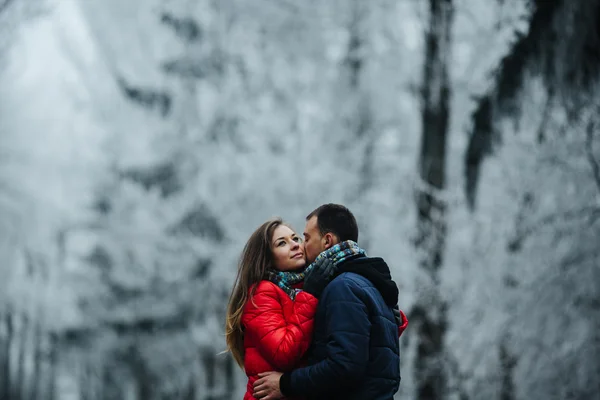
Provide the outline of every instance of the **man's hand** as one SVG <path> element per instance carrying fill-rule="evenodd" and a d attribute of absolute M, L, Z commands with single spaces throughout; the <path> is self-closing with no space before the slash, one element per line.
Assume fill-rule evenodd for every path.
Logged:
<path fill-rule="evenodd" d="M 253 395 L 255 398 L 264 400 L 279 399 L 283 398 L 283 395 L 281 394 L 279 382 L 281 377 L 284 374 L 277 372 L 265 372 L 258 374 L 259 378 L 253 385 L 254 389 Z"/>

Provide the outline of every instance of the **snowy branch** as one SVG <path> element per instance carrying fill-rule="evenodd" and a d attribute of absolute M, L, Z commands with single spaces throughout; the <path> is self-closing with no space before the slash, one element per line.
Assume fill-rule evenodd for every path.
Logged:
<path fill-rule="evenodd" d="M 593 148 L 594 136 L 593 138 L 595 125 L 592 121 L 588 125 L 586 133 L 586 151 L 587 157 L 591 166 L 595 183 L 600 191 L 600 162 L 595 158 Z"/>
<path fill-rule="evenodd" d="M 292 14 L 296 14 L 296 15 L 302 11 L 301 7 L 299 5 L 292 1 L 284 0 L 271 0 L 271 3 L 283 9 Z"/>
<path fill-rule="evenodd" d="M 180 331 L 189 327 L 191 323 L 192 319 L 183 309 L 182 312 L 178 314 L 159 317 L 157 316 L 151 318 L 147 317 L 131 320 L 124 320 L 104 321 L 104 324 L 111 329 L 119 334 L 151 333 L 159 331 L 166 332 Z"/>
<path fill-rule="evenodd" d="M 463 198 L 461 193 L 456 190 L 448 188 L 441 189 L 437 188 L 424 180 L 418 174 L 414 174 L 412 177 L 413 188 L 416 193 L 428 195 L 429 196 L 437 201 L 442 202 L 449 206 L 457 206 L 463 203 Z"/>
<path fill-rule="evenodd" d="M 590 218 L 590 225 L 600 218 L 600 206 L 588 206 L 575 210 L 569 210 L 564 212 L 547 215 L 536 222 L 518 230 L 514 237 L 508 243 L 507 248 L 511 251 L 515 251 L 521 248 L 523 241 L 547 225 L 561 221 L 567 222 L 572 220 Z"/>
<path fill-rule="evenodd" d="M 126 82 L 123 78 L 117 76 L 117 82 L 124 95 L 131 101 L 146 108 L 158 111 L 163 118 L 168 115 L 171 109 L 172 103 L 171 95 L 167 91 L 150 88 L 135 87 Z"/>
<path fill-rule="evenodd" d="M 584 263 L 592 260 L 596 260 L 600 255 L 600 251 L 597 249 L 593 249 L 589 251 L 582 251 L 574 252 L 560 261 L 560 270 L 564 271 L 574 266 L 578 266 Z"/>
<path fill-rule="evenodd" d="M 0 13 L 4 11 L 14 0 L 3 0 L 0 4 Z"/>
<path fill-rule="evenodd" d="M 166 25 L 173 29 L 176 35 L 182 39 L 187 42 L 192 42 L 201 39 L 202 35 L 202 30 L 200 26 L 194 19 L 187 17 L 179 18 L 169 13 L 164 12 L 161 17 L 161 22 Z"/>

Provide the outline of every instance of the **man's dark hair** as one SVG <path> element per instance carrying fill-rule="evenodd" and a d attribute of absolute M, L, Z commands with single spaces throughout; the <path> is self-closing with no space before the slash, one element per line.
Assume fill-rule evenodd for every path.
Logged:
<path fill-rule="evenodd" d="M 329 203 L 320 206 L 310 213 L 305 219 L 308 220 L 315 216 L 317 217 L 317 224 L 321 235 L 325 235 L 327 233 L 331 233 L 337 236 L 340 241 L 353 240 L 351 241 L 358 242 L 358 226 L 355 218 L 348 208 L 342 205 Z"/>

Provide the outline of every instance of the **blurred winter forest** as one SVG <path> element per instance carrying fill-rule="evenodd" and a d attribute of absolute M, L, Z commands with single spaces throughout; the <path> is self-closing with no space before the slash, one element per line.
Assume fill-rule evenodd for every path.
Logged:
<path fill-rule="evenodd" d="M 0 400 L 241 400 L 246 377 L 225 353 L 224 312 L 243 244 L 257 225 L 278 214 L 301 232 L 306 214 L 324 202 L 342 202 L 357 214 L 361 228 L 360 242 L 370 255 L 385 257 L 400 288 L 401 303 L 411 322 L 401 341 L 403 380 L 396 399 L 516 400 L 521 399 L 600 400 L 600 0 L 45 0 L 0 0 Z"/>

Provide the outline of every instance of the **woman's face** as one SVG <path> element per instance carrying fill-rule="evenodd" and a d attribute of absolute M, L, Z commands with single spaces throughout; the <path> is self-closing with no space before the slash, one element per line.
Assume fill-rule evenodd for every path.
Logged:
<path fill-rule="evenodd" d="M 280 271 L 292 271 L 304 268 L 306 264 L 304 250 L 304 246 L 300 237 L 291 229 L 284 225 L 279 225 L 274 231 L 272 236 L 271 245 L 274 261 L 275 268 Z"/>

